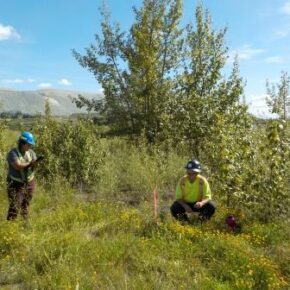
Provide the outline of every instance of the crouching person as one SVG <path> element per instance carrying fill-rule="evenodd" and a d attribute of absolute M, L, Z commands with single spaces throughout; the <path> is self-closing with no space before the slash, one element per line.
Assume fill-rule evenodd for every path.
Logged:
<path fill-rule="evenodd" d="M 200 175 L 201 169 L 200 163 L 196 160 L 190 160 L 185 167 L 187 174 L 180 179 L 177 185 L 176 192 L 176 201 L 172 205 L 170 209 L 173 217 L 181 221 L 189 221 L 187 214 L 196 214 L 201 221 L 210 219 L 215 212 L 216 208 L 215 203 L 211 199 L 211 192 L 209 184 L 205 177 Z"/>

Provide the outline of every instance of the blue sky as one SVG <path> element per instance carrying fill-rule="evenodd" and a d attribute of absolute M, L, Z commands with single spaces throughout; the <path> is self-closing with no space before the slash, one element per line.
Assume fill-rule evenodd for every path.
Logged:
<path fill-rule="evenodd" d="M 0 88 L 10 88 L 18 90 L 34 90 L 44 88 L 53 88 L 94 92 L 101 90 L 99 85 L 91 74 L 80 66 L 72 56 L 71 49 L 75 49 L 81 53 L 94 40 L 94 34 L 100 31 L 100 15 L 98 9 L 103 1 L 100 0 L 0 0 Z M 231 56 L 238 54 L 241 74 L 246 82 L 245 95 L 251 111 L 262 116 L 267 110 L 265 103 L 265 83 L 267 78 L 272 82 L 278 82 L 282 70 L 290 72 L 290 0 L 204 0 L 203 4 L 211 12 L 214 27 L 218 29 L 227 26 L 226 42 Z M 119 22 L 125 31 L 133 21 L 132 6 L 140 6 L 142 0 L 107 0 L 112 16 L 112 20 Z M 192 0 L 184 0 L 184 23 L 194 20 L 194 9 L 198 1 Z"/>

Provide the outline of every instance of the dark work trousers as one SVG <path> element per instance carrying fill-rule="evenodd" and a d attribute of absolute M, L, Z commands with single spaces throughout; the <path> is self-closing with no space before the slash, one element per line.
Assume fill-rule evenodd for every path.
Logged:
<path fill-rule="evenodd" d="M 35 188 L 35 181 L 33 180 L 26 184 L 11 180 L 13 179 L 8 178 L 7 183 L 7 190 L 8 194 L 9 206 L 7 217 L 7 220 L 14 220 L 17 216 L 20 209 L 20 211 L 21 217 L 26 218 L 28 214 L 28 209 L 30 201 L 31 201 L 33 192 Z"/>
<path fill-rule="evenodd" d="M 215 213 L 216 207 L 215 203 L 212 201 L 208 201 L 201 209 L 194 208 L 194 206 L 196 202 L 190 203 L 186 203 L 193 211 L 194 212 L 199 212 L 199 216 L 200 220 L 206 220 L 210 219 L 213 214 Z M 179 202 L 175 201 L 170 208 L 172 216 L 177 219 L 181 221 L 189 221 L 188 216 L 187 218 L 186 212 L 184 208 Z"/>

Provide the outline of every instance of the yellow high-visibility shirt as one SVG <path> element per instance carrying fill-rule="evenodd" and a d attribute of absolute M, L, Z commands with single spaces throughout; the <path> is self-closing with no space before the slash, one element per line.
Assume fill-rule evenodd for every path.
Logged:
<path fill-rule="evenodd" d="M 179 181 L 177 185 L 176 192 L 176 199 L 182 199 L 187 202 L 195 202 L 200 201 L 206 199 L 211 199 L 211 190 L 208 182 L 205 177 L 201 176 L 202 175 L 197 175 L 195 181 L 191 183 L 189 179 L 188 175 L 184 175 Z M 201 190 L 200 186 L 202 186 Z"/>

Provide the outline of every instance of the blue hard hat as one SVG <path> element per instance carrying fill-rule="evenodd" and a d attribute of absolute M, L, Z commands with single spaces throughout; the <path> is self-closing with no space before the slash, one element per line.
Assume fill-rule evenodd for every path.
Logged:
<path fill-rule="evenodd" d="M 30 145 L 34 145 L 33 146 L 35 145 L 35 140 L 34 136 L 29 132 L 27 131 L 25 132 L 24 132 L 20 135 L 19 140 L 20 141 L 27 143 Z"/>
<path fill-rule="evenodd" d="M 188 162 L 185 167 L 188 171 L 197 172 L 197 173 L 201 172 L 201 166 L 199 161 L 195 160 L 192 160 L 188 161 Z"/>

